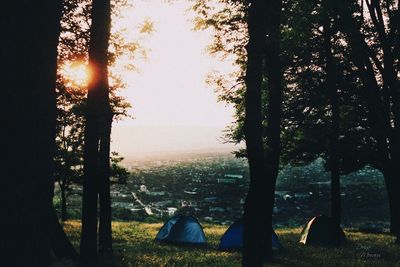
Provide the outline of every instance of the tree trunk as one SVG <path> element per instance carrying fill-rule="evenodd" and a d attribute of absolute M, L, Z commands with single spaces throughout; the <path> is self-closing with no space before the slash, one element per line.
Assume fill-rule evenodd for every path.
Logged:
<path fill-rule="evenodd" d="M 391 232 L 396 235 L 396 243 L 400 245 L 400 195 L 398 191 L 400 187 L 400 124 L 400 115 L 395 120 L 395 125 L 393 131 L 393 135 L 390 139 L 390 148 L 391 154 L 389 175 L 388 180 L 391 184 L 392 185 L 387 185 L 387 190 L 389 197 L 390 202 L 391 218 Z"/>
<path fill-rule="evenodd" d="M 51 216 L 51 244 L 52 250 L 55 256 L 60 259 L 65 258 L 72 260 L 76 260 L 78 258 L 78 254 L 66 235 L 61 225 L 58 220 L 55 210 L 53 209 Z"/>
<path fill-rule="evenodd" d="M 105 121 L 101 138 L 100 149 L 100 154 L 101 174 L 100 178 L 99 201 L 100 208 L 99 223 L 99 249 L 100 253 L 108 253 L 112 252 L 112 219 L 111 208 L 110 185 L 110 139 L 112 123 L 112 114 L 110 109 L 108 107 L 109 113 L 108 120 Z"/>
<path fill-rule="evenodd" d="M 281 24 L 281 18 L 282 0 L 271 0 L 269 3 L 268 30 L 269 36 L 267 40 L 265 59 L 265 65 L 267 76 L 268 101 L 267 106 L 268 113 L 267 114 L 267 150 L 265 154 L 265 166 L 268 176 L 266 177 L 267 183 L 267 193 L 270 197 L 267 206 L 268 219 L 265 228 L 266 232 L 267 244 L 272 249 L 272 245 L 270 241 L 271 237 L 272 221 L 273 209 L 275 201 L 275 192 L 276 182 L 279 170 L 280 157 L 281 151 L 281 139 L 282 101 L 282 66 L 280 56 L 280 50 L 281 32 L 280 28 Z"/>
<path fill-rule="evenodd" d="M 65 180 L 63 177 L 63 181 L 58 185 L 60 185 L 61 197 L 61 219 L 62 221 L 66 221 L 67 219 L 67 208 L 66 191 Z"/>
<path fill-rule="evenodd" d="M 3 213 L 8 216 L 0 223 L 4 234 L 1 241 L 2 262 L 15 266 L 50 266 L 51 260 L 51 227 L 52 194 L 54 185 L 53 174 L 53 158 L 55 149 L 56 117 L 55 85 L 56 73 L 57 46 L 60 27 L 61 1 L 55 0 L 45 1 L 11 1 L 3 4 L 3 11 L 0 20 L 3 37 L 0 46 L 0 51 L 3 65 L 8 67 L 1 71 L 2 91 L 2 97 L 7 100 L 2 104 L 3 146 L 3 168 L 1 192 Z"/>
<path fill-rule="evenodd" d="M 271 246 L 267 246 L 264 228 L 264 224 L 268 219 L 268 206 L 264 205 L 270 201 L 269 195 L 264 193 L 267 188 L 266 178 L 267 174 L 264 164 L 264 155 L 262 133 L 261 95 L 262 85 L 262 76 L 263 68 L 262 61 L 265 48 L 265 40 L 267 32 L 267 25 L 265 13 L 267 12 L 267 1 L 251 1 L 248 11 L 248 24 L 249 40 L 247 46 L 246 92 L 245 101 L 245 137 L 250 176 L 250 184 L 249 191 L 244 206 L 244 240 L 243 249 L 242 266 L 262 266 L 264 256 L 271 256 L 272 253 Z"/>
<path fill-rule="evenodd" d="M 390 227 L 391 233 L 396 235 L 396 243 L 400 243 L 399 231 L 400 227 L 400 195 L 398 192 L 399 185 L 396 179 L 398 176 L 398 172 L 400 171 L 397 166 L 392 165 L 393 162 L 389 162 L 384 168 L 382 172 L 385 179 L 385 182 L 388 195 L 390 215 L 390 219 L 391 225 Z"/>
<path fill-rule="evenodd" d="M 108 76 L 108 47 L 110 34 L 111 20 L 111 15 L 110 0 L 93 0 L 92 11 L 92 23 L 90 31 L 89 56 L 89 64 L 91 71 L 91 78 L 88 87 L 87 110 L 85 133 L 84 162 L 84 181 L 82 211 L 81 259 L 84 264 L 89 264 L 96 265 L 97 261 L 97 208 L 99 189 L 104 187 L 102 181 L 102 172 L 101 157 L 99 149 L 102 144 L 100 141 L 106 115 L 105 108 L 108 104 L 108 95 L 109 91 Z"/>
<path fill-rule="evenodd" d="M 97 177 L 97 156 L 98 136 L 96 133 L 96 125 L 95 125 L 96 115 L 89 109 L 93 108 L 94 103 L 89 104 L 91 102 L 88 97 L 88 107 L 86 119 L 85 132 L 84 157 L 84 180 L 83 187 L 82 210 L 82 227 L 80 247 L 81 261 L 85 264 L 91 264 L 95 265 L 97 261 L 97 217 L 98 187 L 96 179 Z"/>
<path fill-rule="evenodd" d="M 386 166 L 385 168 L 384 166 L 382 173 L 384 177 L 385 181 L 386 189 L 388 193 L 389 207 L 390 212 L 391 216 L 390 220 L 391 224 L 390 229 L 391 233 L 396 233 L 396 221 L 395 216 L 393 216 L 396 212 L 396 211 L 395 207 L 390 203 L 395 203 L 395 199 L 394 197 L 396 192 L 396 188 L 395 188 L 393 183 L 391 182 L 394 180 L 392 176 L 393 176 L 393 172 L 390 167 L 391 166 Z"/>
<path fill-rule="evenodd" d="M 245 110 L 245 139 L 250 171 L 250 186 L 244 207 L 244 240 L 242 266 L 262 266 L 263 262 L 272 258 L 271 236 L 272 224 L 272 216 L 274 201 L 275 184 L 279 167 L 280 145 L 280 132 L 282 112 L 282 75 L 280 59 L 280 24 L 281 0 L 272 0 L 270 1 L 251 1 L 248 12 L 248 21 L 249 41 L 247 47 L 247 56 Z M 268 127 L 267 131 L 268 151 L 264 150 L 262 118 L 262 103 L 261 99 L 263 72 L 263 59 L 265 59 L 268 82 Z"/>
<path fill-rule="evenodd" d="M 328 92 L 332 115 L 331 120 L 331 126 L 329 138 L 330 158 L 329 166 L 331 174 L 331 214 L 333 222 L 333 227 L 332 231 L 335 231 L 334 237 L 338 238 L 335 243 L 339 245 L 341 240 L 340 239 L 341 209 L 340 186 L 340 174 L 338 152 L 339 126 L 339 98 L 336 85 L 336 78 L 338 78 L 336 74 L 336 69 L 332 52 L 330 21 L 329 11 L 325 9 L 325 17 L 323 21 L 323 37 L 324 49 L 326 60 L 326 87 Z"/>

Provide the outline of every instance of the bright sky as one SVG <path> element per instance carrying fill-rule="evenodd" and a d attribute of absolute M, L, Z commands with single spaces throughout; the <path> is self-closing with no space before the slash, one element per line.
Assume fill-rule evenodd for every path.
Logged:
<path fill-rule="evenodd" d="M 213 90 L 204 83 L 208 72 L 216 70 L 223 73 L 228 73 L 235 69 L 231 62 L 227 61 L 222 62 L 206 53 L 206 46 L 212 42 L 211 31 L 192 31 L 194 13 L 188 10 L 191 1 L 180 0 L 171 3 L 161 0 L 135 0 L 132 8 L 124 10 L 124 17 L 119 21 L 115 21 L 116 25 L 134 29 L 131 33 L 136 33 L 139 25 L 147 18 L 154 22 L 155 31 L 139 42 L 149 51 L 147 61 L 139 60 L 135 62 L 140 72 L 125 72 L 123 78 L 129 87 L 122 92 L 133 106 L 131 113 L 136 119 L 127 119 L 114 125 L 112 139 L 112 149 L 126 156 L 159 151 L 176 151 L 232 147 L 217 140 L 222 136 L 222 131 L 232 120 L 233 109 L 224 103 L 217 103 L 217 97 Z"/>

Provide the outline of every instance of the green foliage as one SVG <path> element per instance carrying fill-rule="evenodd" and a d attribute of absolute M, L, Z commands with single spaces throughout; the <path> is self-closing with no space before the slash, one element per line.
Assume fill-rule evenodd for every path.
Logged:
<path fill-rule="evenodd" d="M 281 29 L 281 58 L 284 72 L 283 105 L 283 116 L 281 137 L 282 145 L 281 164 L 305 165 L 320 157 L 326 160 L 328 170 L 330 165 L 328 136 L 331 130 L 331 110 L 326 83 L 326 64 L 322 40 L 324 12 L 322 1 L 309 0 L 305 1 L 283 1 L 283 14 Z M 226 128 L 225 140 L 229 142 L 239 143 L 244 141 L 244 95 L 246 90 L 244 82 L 244 74 L 246 58 L 245 46 L 247 42 L 246 13 L 246 1 L 218 1 L 218 8 L 208 0 L 197 0 L 193 7 L 198 14 L 195 23 L 195 30 L 210 28 L 214 30 L 214 39 L 208 52 L 222 57 L 235 56 L 240 71 L 223 76 L 212 72 L 207 81 L 214 86 L 219 95 L 220 100 L 235 105 L 235 122 Z M 368 164 L 380 169 L 382 164 L 377 156 L 376 140 L 372 137 L 371 130 L 367 120 L 368 115 L 365 100 L 365 93 L 360 82 L 359 75 L 352 61 L 348 44 L 336 18 L 332 17 L 330 22 L 333 34 L 331 42 L 336 70 L 335 74 L 339 97 L 340 112 L 339 147 L 340 168 L 342 173 L 349 173 L 364 167 Z M 267 117 L 268 111 L 267 81 L 264 77 L 263 103 L 264 131 L 268 131 Z M 376 38 L 369 28 L 368 23 L 357 20 L 363 25 L 363 29 L 379 57 L 380 52 L 374 43 Z M 242 150 L 235 153 L 239 156 L 246 156 L 246 151 Z M 357 4 L 353 4 L 353 11 L 357 18 Z M 230 82 L 232 77 L 237 78 L 235 83 Z"/>
<path fill-rule="evenodd" d="M 66 193 L 65 198 L 68 196 L 72 183 L 82 183 L 83 165 L 83 149 L 86 103 L 86 86 L 69 79 L 62 70 L 62 66 L 66 64 L 82 64 L 87 65 L 88 55 L 89 32 L 91 21 L 90 17 L 91 7 L 91 1 L 85 0 L 65 0 L 64 5 L 58 51 L 58 77 L 56 86 L 57 100 L 57 149 L 55 159 L 55 179 L 59 184 L 61 191 Z M 125 88 L 125 83 L 113 68 L 115 64 L 126 69 L 135 70 L 133 63 L 136 58 L 137 54 L 145 55 L 145 50 L 137 40 L 129 40 L 125 38 L 126 29 L 112 30 L 110 39 L 109 60 L 110 70 L 109 74 L 110 82 L 110 103 L 114 121 L 129 117 L 128 111 L 132 105 L 119 95 L 120 90 Z M 119 164 L 122 158 L 116 153 L 111 156 L 111 169 L 112 175 L 119 183 L 125 183 L 130 174 Z M 115 18 L 119 16 L 122 9 L 128 4 L 126 0 L 121 1 L 112 1 L 112 16 Z M 151 33 L 153 29 L 151 21 L 146 20 L 141 26 L 137 34 L 137 39 L 142 35 Z M 122 62 L 118 60 L 122 57 L 128 59 Z"/>
<path fill-rule="evenodd" d="M 66 218 L 73 220 L 80 220 L 81 218 L 81 205 L 77 206 L 78 205 L 69 205 L 71 204 L 70 201 L 68 201 L 67 206 L 68 207 L 66 211 Z M 62 214 L 61 213 L 61 198 L 57 193 L 53 198 L 53 205 L 56 212 L 59 218 L 61 218 Z"/>
<path fill-rule="evenodd" d="M 111 162 L 110 169 L 110 175 L 114 182 L 116 182 L 122 184 L 126 184 L 127 180 L 130 176 L 131 174 L 127 171 L 128 170 L 119 164 L 124 158 L 119 156 L 120 155 L 116 152 L 111 152 L 111 156 L 110 158 Z"/>

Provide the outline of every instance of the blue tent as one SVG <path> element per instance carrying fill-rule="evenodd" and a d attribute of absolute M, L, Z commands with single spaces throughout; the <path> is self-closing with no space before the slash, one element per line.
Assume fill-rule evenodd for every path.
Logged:
<path fill-rule="evenodd" d="M 167 221 L 160 230 L 157 235 L 155 239 L 156 241 L 169 243 L 182 244 L 186 244 L 201 245 L 206 243 L 205 235 L 202 227 L 197 220 L 197 219 L 191 216 L 180 215 L 176 215 Z"/>
<path fill-rule="evenodd" d="M 219 249 L 222 250 L 241 250 L 243 246 L 243 223 L 241 219 L 240 219 L 236 221 L 227 229 L 227 230 L 222 237 L 220 241 Z M 275 232 L 271 229 L 272 233 L 271 239 L 272 243 L 272 248 L 275 249 L 281 249 L 282 247 Z"/>

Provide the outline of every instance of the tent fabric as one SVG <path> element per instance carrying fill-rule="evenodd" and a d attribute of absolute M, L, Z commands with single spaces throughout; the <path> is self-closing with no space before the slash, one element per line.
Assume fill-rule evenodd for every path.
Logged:
<path fill-rule="evenodd" d="M 159 231 L 155 239 L 158 241 L 160 241 L 166 239 L 170 233 L 171 229 L 175 224 L 179 218 L 180 217 L 179 215 L 175 215 L 166 222 Z"/>
<path fill-rule="evenodd" d="M 314 217 L 306 224 L 301 233 L 301 237 L 299 242 L 306 245 L 325 246 L 336 246 L 345 240 L 345 234 L 341 228 L 337 229 L 336 230 L 332 218 L 324 215 L 319 215 Z"/>
<path fill-rule="evenodd" d="M 241 250 L 243 246 L 243 221 L 240 219 L 236 221 L 229 227 L 221 238 L 219 248 L 221 250 Z M 279 241 L 278 237 L 274 231 L 272 230 L 271 240 L 273 249 L 281 249 L 282 247 L 281 243 Z"/>
<path fill-rule="evenodd" d="M 160 230 L 157 235 L 155 239 L 156 241 L 169 243 L 182 244 L 186 244 L 201 245 L 206 243 L 206 238 L 202 227 L 196 218 L 190 216 L 180 215 L 176 215 L 167 221 Z"/>

